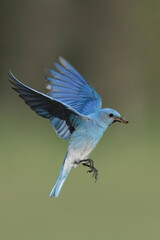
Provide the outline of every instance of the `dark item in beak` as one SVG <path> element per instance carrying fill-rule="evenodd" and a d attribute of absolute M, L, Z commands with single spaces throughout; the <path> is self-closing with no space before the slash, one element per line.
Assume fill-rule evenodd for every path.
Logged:
<path fill-rule="evenodd" d="M 115 122 L 119 122 L 127 124 L 129 121 L 124 119 L 120 117 L 115 117 L 113 123 Z"/>

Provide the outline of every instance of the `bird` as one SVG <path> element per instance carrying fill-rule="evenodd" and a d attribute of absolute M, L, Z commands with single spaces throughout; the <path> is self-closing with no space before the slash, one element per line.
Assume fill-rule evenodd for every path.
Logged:
<path fill-rule="evenodd" d="M 100 95 L 95 90 L 79 73 L 71 64 L 62 57 L 59 57 L 59 63 L 54 62 L 54 68 L 48 68 L 48 74 L 45 78 L 47 81 L 47 89 L 50 91 L 46 94 L 42 93 L 31 88 L 21 82 L 15 77 L 11 71 L 9 73 L 9 80 L 12 85 L 12 87 L 31 109 L 35 111 L 40 116 L 49 120 L 57 134 L 64 140 L 70 139 L 69 142 L 67 152 L 63 162 L 62 167 L 57 180 L 49 196 L 57 198 L 68 175 L 72 168 L 76 168 L 80 163 L 88 168 L 88 172 L 92 174 L 96 182 L 98 177 L 98 170 L 94 167 L 94 162 L 89 156 L 109 126 L 116 122 L 128 124 L 128 121 L 121 117 L 120 113 L 113 109 L 109 108 L 102 108 L 102 101 Z"/>

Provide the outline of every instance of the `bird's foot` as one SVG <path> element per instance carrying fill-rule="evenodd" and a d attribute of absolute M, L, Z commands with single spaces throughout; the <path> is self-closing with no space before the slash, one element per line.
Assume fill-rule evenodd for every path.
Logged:
<path fill-rule="evenodd" d="M 97 181 L 98 177 L 98 170 L 94 167 L 91 168 L 91 169 L 86 172 L 90 173 L 93 172 L 92 178 L 93 176 L 95 179 L 95 183 Z"/>
<path fill-rule="evenodd" d="M 90 173 L 93 172 L 92 178 L 93 176 L 95 179 L 95 183 L 97 181 L 98 177 L 98 171 L 94 166 L 94 161 L 91 159 L 84 159 L 86 160 L 82 160 L 78 162 L 81 163 L 85 166 L 89 167 L 90 169 L 91 170 L 86 171 Z"/>

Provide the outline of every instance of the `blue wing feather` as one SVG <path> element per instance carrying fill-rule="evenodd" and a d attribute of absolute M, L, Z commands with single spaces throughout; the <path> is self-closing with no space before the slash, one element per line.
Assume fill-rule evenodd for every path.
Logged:
<path fill-rule="evenodd" d="M 65 118 L 64 120 L 60 114 L 58 118 L 58 116 L 54 114 L 54 116 L 51 115 L 51 111 L 53 114 L 53 109 L 50 109 L 51 107 L 49 103 L 49 99 L 57 100 L 71 108 L 78 113 L 85 115 L 91 114 L 91 113 L 95 112 L 100 109 L 102 105 L 100 96 L 96 92 L 89 84 L 67 61 L 61 57 L 59 58 L 61 65 L 55 62 L 54 65 L 59 72 L 52 69 L 48 69 L 48 71 L 51 76 L 47 76 L 46 78 L 49 83 L 48 87 L 50 91 L 48 94 L 50 96 L 47 102 L 45 98 L 43 98 L 47 96 L 45 94 L 41 94 L 33 89 L 29 88 L 20 82 L 10 73 L 10 75 L 13 81 L 12 84 L 16 86 L 15 90 L 20 92 L 20 96 L 25 100 L 27 104 L 41 116 L 50 119 L 52 125 L 56 131 L 59 135 L 61 137 L 65 140 L 71 136 L 72 132 Z M 73 124 L 77 121 L 78 120 L 74 119 Z M 33 94 L 33 92 L 38 94 Z"/>
<path fill-rule="evenodd" d="M 47 87 L 50 91 L 48 95 L 61 101 L 67 104 L 80 113 L 87 115 L 101 109 L 102 104 L 101 99 L 99 95 L 94 89 L 68 62 L 61 57 L 59 58 L 61 65 L 55 62 L 54 64 L 55 68 L 60 72 L 58 72 L 52 69 L 48 69 L 49 74 L 53 77 L 49 77 L 47 76 L 46 78 L 49 83 Z M 64 128 L 62 128 L 57 127 L 57 124 L 58 120 L 54 120 L 53 119 L 52 124 L 58 133 L 61 138 L 66 139 L 70 137 L 69 133 L 67 133 L 67 129 L 65 135 L 61 133 L 64 133 Z M 60 127 L 62 124 L 65 128 L 65 125 L 63 125 L 63 120 L 59 121 Z"/>
<path fill-rule="evenodd" d="M 77 71 L 73 66 L 62 57 L 59 57 L 59 60 L 62 65 L 72 73 L 75 75 L 73 76 L 76 76 L 82 83 L 90 85 L 86 82 L 86 81 Z"/>
<path fill-rule="evenodd" d="M 57 70 L 61 73 L 66 76 L 71 80 L 73 80 L 73 84 L 74 82 L 78 82 L 77 83 L 82 85 L 83 83 L 87 84 L 85 83 L 89 84 L 82 78 L 82 76 L 80 77 L 84 80 L 83 81 L 81 80 L 80 82 L 80 78 L 75 74 L 71 71 L 67 70 L 67 68 L 66 68 L 55 62 L 54 61 L 54 65 Z M 60 59 L 62 59 L 61 57 Z"/>
<path fill-rule="evenodd" d="M 22 83 L 17 79 L 16 79 L 12 73 L 9 74 L 9 75 L 11 79 L 10 82 L 12 83 L 13 87 L 14 90 L 17 91 L 20 97 L 25 100 L 26 104 L 28 104 L 31 108 L 33 110 L 39 115 L 50 120 L 56 131 L 59 135 L 61 137 L 66 140 L 72 133 L 80 122 L 85 119 L 85 120 L 90 119 L 84 115 L 81 114 L 69 106 L 59 100 L 54 99 L 29 87 Z"/>

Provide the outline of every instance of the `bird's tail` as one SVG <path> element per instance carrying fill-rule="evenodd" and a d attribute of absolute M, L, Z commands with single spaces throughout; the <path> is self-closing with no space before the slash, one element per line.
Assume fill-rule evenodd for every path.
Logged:
<path fill-rule="evenodd" d="M 59 175 L 57 181 L 50 194 L 50 197 L 54 197 L 57 198 L 59 194 L 66 179 L 71 169 L 72 168 L 65 165 L 68 165 L 64 163 L 66 163 L 67 154 L 64 161 Z"/>

